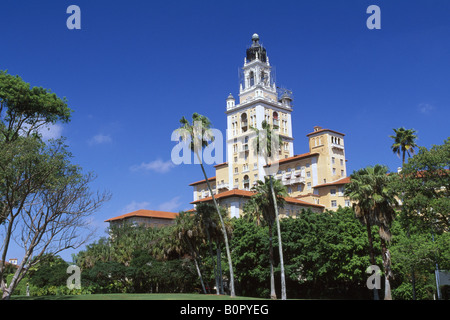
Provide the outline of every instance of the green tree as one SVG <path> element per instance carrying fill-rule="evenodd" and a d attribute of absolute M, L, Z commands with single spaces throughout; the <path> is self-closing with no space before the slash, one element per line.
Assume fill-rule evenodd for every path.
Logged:
<path fill-rule="evenodd" d="M 382 252 L 383 263 L 385 274 L 385 299 L 391 299 L 390 283 L 389 281 L 392 277 L 390 254 L 385 241 L 390 241 L 391 237 L 390 227 L 395 215 L 394 207 L 398 204 L 395 199 L 396 194 L 390 186 L 391 181 L 393 176 L 387 175 L 387 170 L 386 166 L 376 165 L 374 166 L 361 169 L 353 173 L 350 181 L 345 188 L 345 195 L 355 202 L 353 206 L 357 217 L 361 222 L 367 226 L 367 231 L 370 249 L 371 264 L 375 264 L 371 228 L 374 225 L 378 226 L 379 230 Z M 378 298 L 377 290 L 374 288 L 374 299 Z"/>
<path fill-rule="evenodd" d="M 398 155 L 402 157 L 402 165 L 406 164 L 405 163 L 405 157 L 407 153 L 409 157 L 414 154 L 415 150 L 413 149 L 418 147 L 415 142 L 417 138 L 416 131 L 413 129 L 406 129 L 402 127 L 397 129 L 393 129 L 396 134 L 389 137 L 395 140 L 391 147 L 392 151 Z"/>
<path fill-rule="evenodd" d="M 24 82 L 19 76 L 13 76 L 4 71 L 0 70 L 0 139 L 9 142 L 14 140 L 21 136 L 29 136 L 34 134 L 38 134 L 37 130 L 49 124 L 53 124 L 57 122 L 67 123 L 70 119 L 72 111 L 67 105 L 66 97 L 62 99 L 48 89 L 40 87 L 31 87 L 29 83 Z"/>
<path fill-rule="evenodd" d="M 278 180 L 271 181 L 273 180 L 269 177 L 265 177 L 265 181 L 258 180 L 256 185 L 251 190 L 257 193 L 251 197 L 249 204 L 243 210 L 248 214 L 254 214 L 258 217 L 261 212 L 263 220 L 268 227 L 269 237 L 269 252 L 270 272 L 271 278 L 270 285 L 271 289 L 270 294 L 271 299 L 276 299 L 275 285 L 274 280 L 274 265 L 273 242 L 273 226 L 277 219 L 276 211 L 275 208 L 283 208 L 285 203 L 284 197 L 288 195 L 285 186 Z M 278 234 L 278 238 L 280 239 L 282 235 Z M 256 206 L 256 210 L 252 211 L 255 206 Z M 282 269 L 284 272 L 284 264 Z"/>
<path fill-rule="evenodd" d="M 280 260 L 281 274 L 281 290 L 282 300 L 286 300 L 286 288 L 284 264 L 282 243 L 278 210 L 278 205 L 274 188 L 272 165 L 275 163 L 270 163 L 271 160 L 277 162 L 277 157 L 278 151 L 281 147 L 283 140 L 277 132 L 273 131 L 270 125 L 264 120 L 261 125 L 261 129 L 250 127 L 256 133 L 256 137 L 253 141 L 254 145 L 253 146 L 255 152 L 264 156 L 266 164 L 268 168 L 271 192 L 272 204 L 274 206 L 275 220 L 277 228 L 278 242 Z"/>
<path fill-rule="evenodd" d="M 34 264 L 39 262 L 39 258 L 45 253 L 57 254 L 68 248 L 77 248 L 86 242 L 92 233 L 89 226 L 88 217 L 99 209 L 103 203 L 111 196 L 107 193 L 93 193 L 89 187 L 95 176 L 91 173 L 84 174 L 79 167 L 70 163 L 71 156 L 62 140 L 56 140 L 47 145 L 34 137 L 19 137 L 14 141 L 8 142 L 0 141 L 0 188 L 7 207 L 7 217 L 4 223 L 5 230 L 2 247 L 2 255 L 0 261 L 0 275 L 3 271 L 4 261 L 10 246 L 11 239 L 15 238 L 24 249 L 24 255 L 18 268 L 9 285 L 2 283 L 3 299 L 9 299 L 16 286 L 26 274 L 28 269 Z"/>
<path fill-rule="evenodd" d="M 186 143 L 188 143 L 191 150 L 196 156 L 199 162 L 215 207 L 221 224 L 228 261 L 230 276 L 230 293 L 231 297 L 235 297 L 234 278 L 234 274 L 227 234 L 226 227 L 209 181 L 204 168 L 201 155 L 202 149 L 208 145 L 214 138 L 211 133 L 210 129 L 211 125 L 210 120 L 206 117 L 195 112 L 192 116 L 192 124 L 184 117 L 180 120 L 181 127 L 178 130 L 181 139 Z"/>
<path fill-rule="evenodd" d="M 416 141 L 417 137 L 415 129 L 406 129 L 402 127 L 397 129 L 393 129 L 396 134 L 389 137 L 395 140 L 391 147 L 392 151 L 400 157 L 401 155 L 402 163 L 402 168 L 405 164 L 405 160 L 406 154 L 410 157 L 415 153 L 415 149 L 413 149 L 418 147 L 415 141 Z M 412 266 L 412 270 L 411 274 L 413 295 L 414 300 L 416 296 L 415 289 L 415 277 L 414 266 Z M 402 206 L 402 214 L 406 214 L 404 211 L 406 207 Z M 410 227 L 408 221 L 406 221 L 408 230 Z M 409 230 L 406 235 L 408 236 L 410 235 Z"/>
<path fill-rule="evenodd" d="M 175 221 L 175 226 L 173 231 L 180 242 L 180 250 L 189 253 L 193 260 L 196 268 L 199 279 L 201 283 L 202 289 L 205 294 L 207 293 L 204 282 L 200 266 L 201 266 L 200 256 L 199 251 L 200 245 L 204 238 L 203 231 L 200 225 L 197 223 L 196 218 L 192 213 L 186 212 L 180 212 Z"/>

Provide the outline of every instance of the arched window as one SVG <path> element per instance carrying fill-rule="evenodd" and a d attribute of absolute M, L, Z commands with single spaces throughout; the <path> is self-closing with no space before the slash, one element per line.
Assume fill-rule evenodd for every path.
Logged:
<path fill-rule="evenodd" d="M 249 75 L 249 82 L 250 86 L 253 86 L 255 83 L 255 76 L 253 71 L 251 71 Z"/>
<path fill-rule="evenodd" d="M 246 132 L 248 127 L 247 116 L 247 114 L 246 113 L 242 113 L 241 116 L 241 126 L 242 132 Z"/>

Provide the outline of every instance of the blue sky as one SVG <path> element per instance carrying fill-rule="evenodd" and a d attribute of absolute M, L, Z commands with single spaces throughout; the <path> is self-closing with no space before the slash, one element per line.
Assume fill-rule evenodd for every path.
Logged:
<path fill-rule="evenodd" d="M 202 179 L 201 167 L 193 165 L 171 166 L 170 153 L 174 145 L 170 138 L 181 117 L 197 112 L 210 118 L 214 127 L 226 132 L 225 100 L 230 92 L 238 97 L 238 70 L 243 64 L 246 49 L 251 43 L 252 33 L 258 33 L 276 71 L 277 85 L 291 89 L 294 94 L 294 110 L 292 115 L 295 154 L 308 152 L 306 135 L 317 125 L 345 133 L 348 172 L 377 163 L 384 164 L 394 171 L 402 162 L 390 150 L 392 129 L 403 126 L 417 130 L 421 147 L 441 144 L 449 136 L 450 102 L 450 1 L 444 0 L 397 1 L 363 0 L 329 1 L 142 1 L 27 1 L 2 1 L 0 8 L 0 69 L 19 75 L 33 85 L 49 88 L 61 97 L 65 96 L 74 112 L 71 124 L 53 127 L 53 132 L 67 137 L 75 162 L 99 175 L 92 189 L 110 190 L 114 197 L 92 218 L 100 236 L 105 236 L 106 219 L 140 208 L 175 211 L 191 208 L 192 190 L 188 183 Z M 81 7 L 81 30 L 68 30 L 66 9 L 71 3 Z M 370 30 L 366 27 L 367 7 L 374 4 L 381 8 L 381 30 Z M 211 177 L 215 173 L 211 165 L 206 170 Z M 20 256 L 19 251 L 12 251 L 9 257 Z M 61 255 L 69 260 L 71 251 Z"/>

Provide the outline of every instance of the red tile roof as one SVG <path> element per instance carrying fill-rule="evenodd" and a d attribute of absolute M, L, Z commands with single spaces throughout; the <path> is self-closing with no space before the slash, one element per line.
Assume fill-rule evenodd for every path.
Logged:
<path fill-rule="evenodd" d="M 206 179 L 202 179 L 204 180 L 197 181 L 190 184 L 189 185 L 189 186 L 193 186 L 198 184 L 205 183 L 206 181 Z M 209 180 L 207 181 L 211 181 L 216 180 L 216 178 L 215 176 L 207 179 Z"/>
<path fill-rule="evenodd" d="M 221 199 L 229 197 L 234 197 L 234 196 L 250 198 L 251 196 L 256 194 L 255 192 L 247 191 L 246 190 L 232 189 L 233 190 L 226 191 L 215 195 L 215 199 Z M 294 198 L 290 197 L 286 197 L 284 198 L 286 202 L 296 204 L 300 204 L 306 206 L 311 206 L 323 208 L 325 207 L 323 205 L 315 204 Z M 191 202 L 191 204 L 198 204 L 196 203 L 211 201 L 213 197 L 209 197 L 201 199 Z"/>
<path fill-rule="evenodd" d="M 350 177 L 346 177 L 339 180 L 333 182 L 327 183 L 322 184 L 314 186 L 314 188 L 318 188 L 328 186 L 340 185 L 349 183 L 350 181 Z"/>
<path fill-rule="evenodd" d="M 236 189 L 232 189 L 224 192 L 219 193 L 215 195 L 215 199 L 219 199 L 236 196 L 246 197 L 250 197 L 255 194 L 254 192 L 243 190 Z M 208 197 L 191 202 L 191 204 L 194 204 L 202 202 L 211 201 L 213 197 L 209 196 L 211 197 Z"/>
<path fill-rule="evenodd" d="M 216 165 L 214 165 L 214 167 L 225 166 L 223 165 L 228 165 L 228 162 L 224 162 Z"/>
<path fill-rule="evenodd" d="M 313 153 L 307 152 L 309 153 L 306 153 L 298 155 L 294 155 L 294 156 L 282 159 L 281 158 L 278 162 L 279 165 L 285 163 L 293 161 L 319 155 L 319 153 Z M 267 167 L 267 166 L 268 165 L 264 166 Z"/>
<path fill-rule="evenodd" d="M 116 217 L 105 220 L 105 222 L 109 222 L 114 221 L 126 219 L 132 217 L 141 217 L 152 218 L 167 219 L 174 220 L 178 215 L 178 213 L 161 211 L 146 210 L 142 209 Z"/>

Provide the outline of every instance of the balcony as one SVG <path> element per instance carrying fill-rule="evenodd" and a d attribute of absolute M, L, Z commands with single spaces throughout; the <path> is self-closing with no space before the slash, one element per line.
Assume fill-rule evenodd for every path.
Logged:
<path fill-rule="evenodd" d="M 339 149 L 344 150 L 344 146 L 342 145 L 337 144 L 335 143 L 331 143 L 331 147 L 334 148 L 335 148 Z"/>
<path fill-rule="evenodd" d="M 240 150 L 242 152 L 250 151 L 249 150 L 248 144 L 243 144 Z"/>
<path fill-rule="evenodd" d="M 293 185 L 299 183 L 305 184 L 305 178 L 303 177 L 292 177 L 294 178 L 287 179 L 283 179 L 282 182 L 283 185 Z"/>
<path fill-rule="evenodd" d="M 217 186 L 218 189 L 228 189 L 229 184 L 227 183 L 218 183 Z"/>

